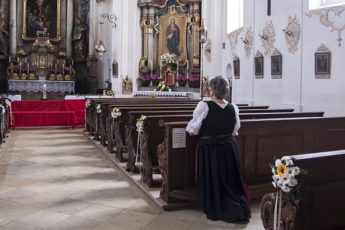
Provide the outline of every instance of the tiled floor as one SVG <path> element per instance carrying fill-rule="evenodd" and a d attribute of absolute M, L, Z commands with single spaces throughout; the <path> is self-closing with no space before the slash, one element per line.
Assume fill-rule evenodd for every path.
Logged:
<path fill-rule="evenodd" d="M 118 168 L 86 137 L 81 129 L 53 128 L 38 128 L 34 129 L 17 129 L 11 133 L 5 145 L 2 145 L 0 153 L 0 230 L 9 229 L 13 230 L 18 229 L 28 230 L 43 229 L 62 229 L 85 230 L 89 229 L 106 230 L 112 230 L 116 229 L 125 230 L 145 229 L 149 230 L 162 229 L 175 229 L 179 230 L 188 229 L 252 229 L 258 230 L 263 228 L 261 223 L 258 204 L 253 204 L 251 221 L 246 225 L 231 224 L 220 221 L 213 222 L 206 219 L 204 214 L 198 210 L 188 210 L 169 212 L 164 212 L 124 175 L 122 171 Z"/>

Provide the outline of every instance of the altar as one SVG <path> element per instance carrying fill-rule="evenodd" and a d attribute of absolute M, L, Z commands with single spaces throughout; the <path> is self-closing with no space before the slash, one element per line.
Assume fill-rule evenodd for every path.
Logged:
<path fill-rule="evenodd" d="M 70 93 L 74 93 L 74 88 L 75 84 L 74 81 L 61 81 L 39 80 L 9 80 L 9 91 L 12 92 L 17 92 L 15 91 L 23 92 L 21 91 L 30 92 L 43 92 L 44 85 L 46 85 L 46 92 L 51 92 Z"/>

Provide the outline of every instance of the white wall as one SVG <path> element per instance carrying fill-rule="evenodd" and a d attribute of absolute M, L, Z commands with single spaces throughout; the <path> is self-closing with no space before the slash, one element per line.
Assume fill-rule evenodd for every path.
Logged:
<path fill-rule="evenodd" d="M 271 16 L 267 16 L 267 4 L 259 4 L 251 0 L 245 0 L 244 7 L 244 28 L 251 26 L 254 31 L 254 43 L 251 56 L 246 57 L 243 43 L 239 40 L 234 50 L 230 50 L 230 41 L 228 38 L 225 52 L 229 55 L 223 58 L 223 69 L 225 70 L 228 63 L 232 64 L 232 53 L 234 53 L 240 58 L 241 72 L 240 79 L 233 79 L 233 101 L 237 103 L 263 104 L 278 107 L 290 107 L 304 111 L 325 111 L 327 116 L 345 115 L 345 93 L 344 89 L 345 83 L 343 77 L 345 70 L 345 43 L 338 47 L 337 32 L 331 32 L 330 27 L 326 27 L 321 24 L 319 16 L 315 15 L 310 17 L 305 14 L 308 12 L 308 0 L 272 1 Z M 283 54 L 283 72 L 282 79 L 272 79 L 270 71 L 271 59 L 270 55 L 264 55 L 264 79 L 254 79 L 254 57 L 257 51 L 264 53 L 260 37 L 258 35 L 263 29 L 267 20 L 272 20 L 274 25 L 276 36 L 275 47 Z M 321 44 L 325 44 L 332 52 L 331 74 L 330 79 L 315 79 L 314 68 L 314 54 Z M 288 16 L 295 16 L 296 14 L 301 26 L 301 39 L 298 45 L 298 50 L 293 54 L 288 52 L 287 46 L 283 30 L 288 22 Z M 332 20 L 336 20 L 337 25 L 344 26 L 345 11 L 338 17 L 329 16 Z M 244 36 L 243 31 L 239 38 Z"/>

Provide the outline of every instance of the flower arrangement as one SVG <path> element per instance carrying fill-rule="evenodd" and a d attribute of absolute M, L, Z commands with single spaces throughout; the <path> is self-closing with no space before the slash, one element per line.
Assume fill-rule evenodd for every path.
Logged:
<path fill-rule="evenodd" d="M 70 81 L 71 79 L 71 75 L 67 74 L 64 76 L 64 78 L 66 81 Z"/>
<path fill-rule="evenodd" d="M 19 80 L 19 78 L 18 73 L 12 73 L 11 75 L 11 79 L 15 80 Z"/>
<path fill-rule="evenodd" d="M 36 78 L 34 73 L 30 73 L 29 76 L 29 80 L 35 80 Z"/>
<path fill-rule="evenodd" d="M 25 56 L 26 54 L 24 50 L 25 49 L 20 49 L 17 51 L 17 55 L 20 56 Z"/>
<path fill-rule="evenodd" d="M 158 87 L 157 85 L 156 91 L 171 91 L 171 89 L 166 85 L 165 81 L 161 81 L 160 83 L 159 81 Z"/>
<path fill-rule="evenodd" d="M 161 63 L 163 66 L 177 64 L 178 62 L 178 58 L 176 54 L 165 53 L 161 55 L 160 58 Z"/>
<path fill-rule="evenodd" d="M 280 159 L 275 160 L 275 165 L 272 169 L 273 177 L 272 175 L 273 181 L 272 183 L 275 188 L 277 188 L 281 189 L 284 193 L 288 193 L 295 189 L 298 184 L 298 180 L 295 178 L 300 174 L 301 170 L 299 167 L 294 165 L 292 158 L 288 156 L 285 156 Z"/>
<path fill-rule="evenodd" d="M 56 78 L 59 82 L 60 81 L 64 80 L 64 78 L 62 74 L 57 74 Z"/>
<path fill-rule="evenodd" d="M 89 108 L 91 105 L 91 100 L 90 99 L 86 99 L 85 104 L 86 108 Z"/>
<path fill-rule="evenodd" d="M 26 80 L 27 75 L 25 74 L 27 73 L 21 73 L 21 77 L 19 77 L 23 80 Z"/>
<path fill-rule="evenodd" d="M 6 99 L 5 102 L 5 104 L 7 108 L 11 107 L 11 101 L 8 99 Z"/>
<path fill-rule="evenodd" d="M 56 78 L 55 74 L 51 73 L 49 76 L 49 80 L 53 80 L 52 81 L 56 80 Z"/>
<path fill-rule="evenodd" d="M 113 108 L 112 112 L 111 113 L 111 117 L 115 119 L 118 119 L 121 115 L 121 111 L 117 108 Z"/>
<path fill-rule="evenodd" d="M 4 106 L 1 104 L 0 105 L 0 109 L 2 114 L 4 114 L 6 110 Z"/>
<path fill-rule="evenodd" d="M 103 112 L 102 111 L 101 106 L 101 104 L 97 104 L 96 108 L 96 112 L 99 113 Z"/>
<path fill-rule="evenodd" d="M 138 133 L 144 133 L 145 126 L 146 116 L 142 114 L 141 115 L 139 119 L 137 119 L 136 128 L 138 129 L 136 129 Z"/>

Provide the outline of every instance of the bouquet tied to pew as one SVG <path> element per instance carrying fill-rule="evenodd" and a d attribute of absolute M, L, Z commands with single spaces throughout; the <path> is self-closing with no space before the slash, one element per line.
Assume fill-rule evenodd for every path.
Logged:
<path fill-rule="evenodd" d="M 101 104 L 97 104 L 96 108 L 96 112 L 99 113 L 103 112 L 102 111 L 101 106 Z"/>
<path fill-rule="evenodd" d="M 86 99 L 85 104 L 86 108 L 88 109 L 91 105 L 91 100 L 90 99 Z"/>
<path fill-rule="evenodd" d="M 121 115 L 121 111 L 117 108 L 113 108 L 111 113 L 111 117 L 115 119 L 118 119 Z"/>
<path fill-rule="evenodd" d="M 275 188 L 277 188 L 281 189 L 284 193 L 288 193 L 295 189 L 298 184 L 297 176 L 301 173 L 301 169 L 297 166 L 294 163 L 291 157 L 289 156 L 285 156 L 280 159 L 276 159 L 275 164 L 272 168 L 273 177 L 273 181 L 272 183 Z"/>
<path fill-rule="evenodd" d="M 138 133 L 142 133 L 140 134 L 144 133 L 145 127 L 146 116 L 142 114 L 141 115 L 139 119 L 137 119 L 136 128 L 138 129 L 136 129 Z"/>

